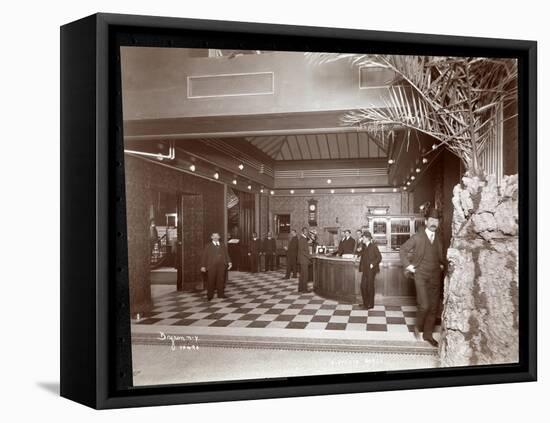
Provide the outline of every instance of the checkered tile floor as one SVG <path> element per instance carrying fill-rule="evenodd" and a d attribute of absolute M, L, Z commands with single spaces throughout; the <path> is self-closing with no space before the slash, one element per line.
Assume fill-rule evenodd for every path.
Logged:
<path fill-rule="evenodd" d="M 416 306 L 391 306 L 375 305 L 374 309 L 364 310 L 359 305 L 341 304 L 335 301 L 322 298 L 311 291 L 307 293 L 297 293 L 297 279 L 282 280 L 284 273 L 277 271 L 263 273 L 253 274 L 241 272 L 231 272 L 226 286 L 225 295 L 229 298 L 206 301 L 205 293 L 173 292 L 156 298 L 154 308 L 151 312 L 141 316 L 140 320 L 132 320 L 132 325 L 159 325 L 182 326 L 298 329 L 317 329 L 345 331 L 412 332 L 414 329 Z"/>

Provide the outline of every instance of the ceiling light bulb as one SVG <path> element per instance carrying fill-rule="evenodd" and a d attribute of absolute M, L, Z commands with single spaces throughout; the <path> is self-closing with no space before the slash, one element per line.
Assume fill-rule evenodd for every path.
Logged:
<path fill-rule="evenodd" d="M 351 193 L 355 193 L 355 189 L 351 189 Z"/>
<path fill-rule="evenodd" d="M 264 193 L 264 189 L 262 187 L 260 190 L 260 193 L 264 194 L 262 193 Z"/>
<path fill-rule="evenodd" d="M 237 185 L 237 180 L 235 179 L 231 182 L 235 185 Z"/>
<path fill-rule="evenodd" d="M 376 190 L 375 188 L 372 188 L 372 191 L 373 193 L 377 191 Z"/>
<path fill-rule="evenodd" d="M 407 181 L 406 184 L 408 187 L 410 185 L 410 181 Z"/>
<path fill-rule="evenodd" d="M 423 158 L 422 160 L 423 164 L 424 164 L 428 163 L 428 159 L 427 158 Z"/>
<path fill-rule="evenodd" d="M 213 174 L 215 175 L 213 175 L 215 179 L 219 179 L 219 173 L 217 172 L 215 173 Z"/>
<path fill-rule="evenodd" d="M 416 177 L 413 175 L 412 175 L 410 179 L 414 181 Z"/>
<path fill-rule="evenodd" d="M 313 190 L 312 188 L 310 191 L 311 194 L 314 194 L 315 192 L 314 188 Z"/>
<path fill-rule="evenodd" d="M 249 184 L 247 188 L 249 189 L 247 190 L 249 190 L 253 189 L 252 188 L 251 184 L 250 186 Z"/>
<path fill-rule="evenodd" d="M 196 169 L 195 165 L 191 164 L 193 165 L 190 165 L 189 169 L 190 169 L 193 173 Z"/>
<path fill-rule="evenodd" d="M 388 162 L 388 164 L 391 164 L 389 165 L 394 164 L 394 160 L 393 159 L 389 159 Z"/>
<path fill-rule="evenodd" d="M 270 190 L 270 194 L 273 195 L 276 193 L 272 190 L 271 192 Z"/>
<path fill-rule="evenodd" d="M 238 165 L 238 168 L 242 171 L 244 169 L 244 165 L 242 163 Z"/>
<path fill-rule="evenodd" d="M 393 188 L 393 192 L 397 192 L 397 188 Z"/>
<path fill-rule="evenodd" d="M 332 189 L 330 190 L 331 194 L 334 194 L 335 191 L 336 190 Z"/>
<path fill-rule="evenodd" d="M 416 170 L 416 173 L 420 173 L 421 171 L 421 169 L 420 168 L 416 168 L 415 172 Z"/>
<path fill-rule="evenodd" d="M 294 194 L 294 190 L 290 190 L 290 194 Z"/>
<path fill-rule="evenodd" d="M 332 180 L 331 179 L 327 179 L 327 184 L 331 184 L 332 182 Z"/>

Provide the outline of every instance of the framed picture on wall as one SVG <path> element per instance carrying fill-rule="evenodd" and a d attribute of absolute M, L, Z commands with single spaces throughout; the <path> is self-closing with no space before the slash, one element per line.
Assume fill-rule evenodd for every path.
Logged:
<path fill-rule="evenodd" d="M 526 41 L 128 15 L 96 14 L 61 27 L 61 395 L 94 408 L 108 408 L 528 381 L 536 381 L 536 41 Z"/>

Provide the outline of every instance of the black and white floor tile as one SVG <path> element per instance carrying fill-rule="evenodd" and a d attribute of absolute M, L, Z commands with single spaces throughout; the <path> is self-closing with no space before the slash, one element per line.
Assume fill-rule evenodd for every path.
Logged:
<path fill-rule="evenodd" d="M 414 332 L 416 306 L 392 306 L 376 305 L 372 310 L 365 310 L 360 305 L 343 304 L 320 297 L 311 291 L 307 293 L 299 293 L 297 289 L 298 279 L 282 280 L 283 273 L 279 271 L 254 274 L 239 272 L 231 272 L 226 287 L 226 298 L 215 298 L 208 302 L 204 293 L 180 292 L 172 292 L 155 298 L 153 311 L 141 316 L 139 320 L 132 320 L 134 329 L 143 325 L 230 328 L 274 328 L 281 329 L 341 331 L 357 331 L 403 333 Z"/>

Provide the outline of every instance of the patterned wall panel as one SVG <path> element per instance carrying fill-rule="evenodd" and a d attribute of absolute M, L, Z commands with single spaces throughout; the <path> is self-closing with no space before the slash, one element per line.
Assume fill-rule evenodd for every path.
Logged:
<path fill-rule="evenodd" d="M 374 193 L 369 194 L 330 195 L 294 196 L 276 196 L 270 197 L 270 211 L 273 215 L 278 214 L 291 214 L 291 227 L 298 230 L 307 225 L 307 201 L 312 198 L 318 201 L 318 230 L 322 234 L 325 227 L 339 227 L 343 230 L 348 228 L 354 230 L 367 223 L 367 207 L 372 206 L 390 206 L 389 214 L 401 214 L 401 193 Z"/>

